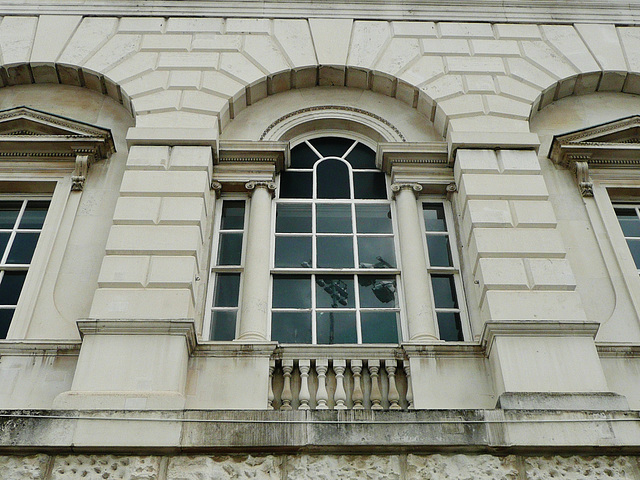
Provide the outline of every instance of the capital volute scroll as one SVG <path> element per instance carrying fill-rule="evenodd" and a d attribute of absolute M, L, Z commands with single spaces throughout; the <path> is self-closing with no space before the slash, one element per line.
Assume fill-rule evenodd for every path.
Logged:
<path fill-rule="evenodd" d="M 400 191 L 405 190 L 411 190 L 416 197 L 423 189 L 422 185 L 418 183 L 393 183 L 391 186 L 392 193 L 394 197 L 398 195 Z"/>
<path fill-rule="evenodd" d="M 222 184 L 216 180 L 212 180 L 211 182 L 210 189 L 214 191 L 215 195 L 216 198 L 220 198 L 222 189 Z"/>
<path fill-rule="evenodd" d="M 272 197 L 275 193 L 276 187 L 276 183 L 272 181 L 250 181 L 245 184 L 245 188 L 248 190 L 250 195 L 259 188 L 265 188 L 270 194 Z"/>

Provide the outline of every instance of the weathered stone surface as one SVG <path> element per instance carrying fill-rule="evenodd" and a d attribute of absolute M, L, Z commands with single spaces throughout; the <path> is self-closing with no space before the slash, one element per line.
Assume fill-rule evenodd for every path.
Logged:
<path fill-rule="evenodd" d="M 55 458 L 50 478 L 52 480 L 122 480 L 152 480 L 158 477 L 160 457 L 115 456 L 109 455 L 104 456 L 94 455 L 87 456 L 80 455 L 76 456 L 63 456 Z"/>
<path fill-rule="evenodd" d="M 399 456 L 348 456 L 336 455 L 306 456 L 288 457 L 286 479 L 291 480 L 301 480 L 305 479 L 322 480 L 347 479 L 388 480 L 401 479 Z"/>
<path fill-rule="evenodd" d="M 595 479 L 610 479 L 622 480 L 639 478 L 639 473 L 635 461 L 628 457 L 606 457 L 602 456 L 594 457 L 580 457 L 576 456 L 566 457 L 556 456 L 554 457 L 534 457 L 525 459 L 526 475 L 526 480 L 542 480 L 553 479 L 572 480 Z"/>
<path fill-rule="evenodd" d="M 408 455 L 407 460 L 407 480 L 429 479 L 448 480 L 516 480 L 518 476 L 515 460 L 515 456 L 499 457 L 488 455 L 455 455 L 451 456 L 439 455 L 422 456 Z"/>
<path fill-rule="evenodd" d="M 15 480 L 40 480 L 45 478 L 47 463 L 50 458 L 46 455 L 36 455 L 34 456 L 0 456 L 0 478 Z"/>
<path fill-rule="evenodd" d="M 246 456 L 248 457 L 218 456 L 213 457 L 201 456 L 194 457 L 188 456 L 177 456 L 170 459 L 166 476 L 167 480 L 218 480 L 251 478 L 257 480 L 280 480 L 281 476 L 278 458 L 272 456 L 260 457 Z"/>

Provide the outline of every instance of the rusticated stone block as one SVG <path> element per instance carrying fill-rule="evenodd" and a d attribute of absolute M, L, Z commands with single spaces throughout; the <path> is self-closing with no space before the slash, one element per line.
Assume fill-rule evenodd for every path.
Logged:
<path fill-rule="evenodd" d="M 603 479 L 627 480 L 640 478 L 637 464 L 629 457 L 622 456 L 616 457 L 606 457 L 602 456 L 594 457 L 575 456 L 567 457 L 557 456 L 553 457 L 531 457 L 525 459 L 526 480 L 545 480 L 549 479 L 566 480 Z"/>
<path fill-rule="evenodd" d="M 87 456 L 79 455 L 77 456 L 63 456 L 55 458 L 50 480 L 149 480 L 158 479 L 160 461 L 160 457 L 146 457 L 99 455 L 93 455 Z"/>
<path fill-rule="evenodd" d="M 270 456 L 260 457 L 246 456 L 216 456 L 212 457 L 204 456 L 177 456 L 170 459 L 166 476 L 167 480 L 219 480 L 249 478 L 256 480 L 281 480 L 281 475 L 279 463 L 276 457 Z"/>
<path fill-rule="evenodd" d="M 34 456 L 0 456 L 0 477 L 13 480 L 40 480 L 45 478 L 47 464 L 49 457 L 46 455 L 36 455 Z"/>
<path fill-rule="evenodd" d="M 324 455 L 315 456 L 301 455 L 299 456 L 290 456 L 288 460 L 286 478 L 290 480 L 301 480 L 305 479 L 322 480 L 349 479 L 385 480 L 395 480 L 401 478 L 399 456 L 378 456 L 374 455 L 368 456 Z"/>
<path fill-rule="evenodd" d="M 515 456 L 500 457 L 488 455 L 454 455 L 450 456 L 440 455 L 421 456 L 413 455 L 407 455 L 407 480 L 412 480 L 437 478 L 439 480 L 514 480 L 518 478 Z"/>

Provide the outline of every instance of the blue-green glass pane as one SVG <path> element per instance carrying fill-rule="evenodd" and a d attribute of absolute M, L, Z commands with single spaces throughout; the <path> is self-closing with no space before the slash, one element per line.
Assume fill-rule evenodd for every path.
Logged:
<path fill-rule="evenodd" d="M 395 268 L 396 266 L 394 243 L 393 237 L 366 237 L 358 236 L 359 266 L 362 268 Z"/>
<path fill-rule="evenodd" d="M 316 231 L 319 233 L 352 233 L 352 229 L 351 206 L 342 204 L 318 204 L 316 207 Z"/>
<path fill-rule="evenodd" d="M 19 212 L 22 205 L 22 201 L 0 201 L 0 228 L 4 229 L 7 228 L 9 229 L 14 227 Z"/>
<path fill-rule="evenodd" d="M 312 198 L 313 190 L 313 173 L 310 171 L 306 172 L 284 171 L 280 177 L 280 185 L 279 194 L 280 198 Z"/>
<path fill-rule="evenodd" d="M 210 339 L 214 341 L 229 341 L 234 340 L 235 336 L 236 326 L 237 311 L 212 311 L 211 322 Z"/>
<path fill-rule="evenodd" d="M 360 306 L 363 308 L 395 308 L 398 306 L 396 281 L 395 277 L 389 276 L 359 275 L 358 279 L 360 299 Z"/>
<path fill-rule="evenodd" d="M 4 232 L 0 233 L 0 260 L 4 254 L 6 248 L 11 235 L 11 234 L 7 232 Z"/>
<path fill-rule="evenodd" d="M 358 233 L 392 233 L 393 229 L 392 223 L 390 206 L 387 204 L 375 205 L 358 204 L 356 207 L 356 221 Z"/>
<path fill-rule="evenodd" d="M 312 221 L 311 204 L 286 204 L 282 203 L 277 205 L 276 218 L 276 232 L 281 233 L 310 233 L 312 230 Z"/>
<path fill-rule="evenodd" d="M 24 229 L 41 229 L 43 225 L 50 203 L 49 201 L 41 201 L 29 200 L 20 222 L 19 228 Z"/>
<path fill-rule="evenodd" d="M 431 276 L 436 309 L 437 308 L 458 308 L 458 304 L 455 287 L 454 279 L 452 275 L 433 275 Z"/>
<path fill-rule="evenodd" d="M 317 344 L 350 344 L 357 343 L 356 316 L 355 312 L 318 312 L 316 317 L 317 331 Z"/>
<path fill-rule="evenodd" d="M 323 138 L 319 138 L 309 141 L 324 157 L 343 157 L 354 142 L 354 140 L 336 137 L 325 137 Z"/>
<path fill-rule="evenodd" d="M 245 201 L 235 201 L 225 200 L 223 203 L 221 225 L 221 229 L 226 230 L 242 230 L 244 227 Z"/>
<path fill-rule="evenodd" d="M 446 235 L 427 235 L 427 245 L 429 258 L 431 266 L 452 266 L 452 261 L 448 238 Z"/>
<path fill-rule="evenodd" d="M 280 268 L 311 268 L 312 256 L 312 242 L 311 237 L 285 237 L 277 236 L 275 243 L 275 267 Z"/>
<path fill-rule="evenodd" d="M 311 308 L 311 277 L 307 275 L 276 275 L 273 279 L 272 307 L 276 308 Z"/>
<path fill-rule="evenodd" d="M 640 219 L 636 213 L 635 209 L 616 209 L 616 214 L 621 227 L 626 238 L 627 237 L 640 237 Z"/>
<path fill-rule="evenodd" d="M 318 308 L 355 308 L 354 280 L 352 276 L 322 276 L 320 275 L 316 277 L 316 304 Z"/>
<path fill-rule="evenodd" d="M 427 232 L 442 232 L 447 231 L 444 208 L 443 204 L 435 204 L 423 203 L 423 214 L 425 226 Z"/>
<path fill-rule="evenodd" d="M 328 199 L 347 199 L 351 198 L 348 166 L 343 162 L 339 160 L 330 160 L 323 160 L 316 168 L 317 188 L 317 198 Z"/>
<path fill-rule="evenodd" d="M 240 265 L 242 257 L 242 249 L 243 233 L 221 233 L 218 251 L 218 265 Z"/>
<path fill-rule="evenodd" d="M 0 339 L 6 339 L 7 335 L 11 322 L 14 313 L 14 309 L 0 309 Z"/>
<path fill-rule="evenodd" d="M 437 312 L 437 317 L 440 335 L 440 339 L 447 341 L 463 341 L 464 339 L 460 317 L 459 313 L 455 312 Z"/>
<path fill-rule="evenodd" d="M 15 237 L 8 256 L 7 261 L 8 264 L 30 264 L 39 237 L 39 233 L 18 233 Z"/>
<path fill-rule="evenodd" d="M 376 155 L 374 151 L 362 143 L 358 143 L 353 149 L 346 157 L 347 161 L 351 164 L 353 168 L 358 169 L 376 169 L 375 159 Z"/>
<path fill-rule="evenodd" d="M 5 271 L 1 282 L 0 283 L 0 305 L 17 305 L 18 300 L 26 277 L 27 271 Z"/>
<path fill-rule="evenodd" d="M 353 246 L 352 237 L 333 237 L 319 236 L 317 239 L 317 267 L 322 268 L 354 268 L 354 263 Z"/>
<path fill-rule="evenodd" d="M 281 343 L 287 343 L 308 344 L 312 343 L 311 321 L 311 312 L 272 312 L 272 323 L 271 340 Z"/>
<path fill-rule="evenodd" d="M 354 178 L 354 195 L 356 199 L 387 199 L 387 192 L 385 174 L 381 172 L 356 172 L 353 174 Z"/>
<path fill-rule="evenodd" d="M 238 307 L 238 301 L 240 282 L 240 273 L 220 273 L 216 275 L 216 281 L 213 304 L 214 307 Z"/>
<path fill-rule="evenodd" d="M 392 312 L 377 311 L 373 312 L 361 312 L 362 342 L 371 344 L 386 343 L 395 344 L 399 343 L 398 326 L 398 316 L 397 312 Z"/>
<path fill-rule="evenodd" d="M 291 168 L 300 169 L 309 169 L 313 168 L 314 163 L 319 159 L 318 155 L 310 149 L 311 148 L 304 142 L 294 147 L 291 151 Z"/>
<path fill-rule="evenodd" d="M 637 268 L 640 269 L 640 240 L 628 239 L 627 242 L 631 253 Z"/>

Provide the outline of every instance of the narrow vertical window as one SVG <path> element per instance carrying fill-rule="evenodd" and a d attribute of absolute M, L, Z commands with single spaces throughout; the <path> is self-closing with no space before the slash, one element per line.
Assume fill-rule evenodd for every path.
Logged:
<path fill-rule="evenodd" d="M 640 210 L 638 206 L 630 205 L 625 205 L 623 206 L 615 206 L 615 211 L 629 249 L 639 273 L 640 273 Z"/>
<path fill-rule="evenodd" d="M 208 327 L 205 323 L 205 329 L 208 329 L 210 339 L 216 341 L 229 341 L 235 339 L 240 292 L 240 284 L 243 262 L 243 250 L 245 223 L 245 200 L 224 200 L 218 214 L 218 225 L 216 229 L 210 284 L 210 314 Z"/>
<path fill-rule="evenodd" d="M 44 222 L 50 204 L 49 200 L 31 199 L 18 199 L 16 200 L 0 200 L 0 338 L 6 338 L 27 274 Z"/>

